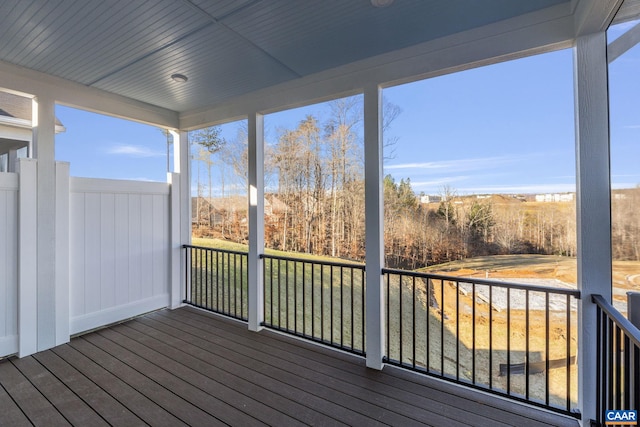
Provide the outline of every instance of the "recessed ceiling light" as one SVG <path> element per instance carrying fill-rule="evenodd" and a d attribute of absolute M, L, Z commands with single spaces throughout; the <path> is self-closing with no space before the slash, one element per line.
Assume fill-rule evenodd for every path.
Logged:
<path fill-rule="evenodd" d="M 377 8 L 384 8 L 389 6 L 395 1 L 393 0 L 370 0 L 372 5 L 373 6 Z"/>
<path fill-rule="evenodd" d="M 171 75 L 171 79 L 176 82 L 184 83 L 188 80 L 187 76 L 186 76 L 182 74 L 176 73 Z"/>

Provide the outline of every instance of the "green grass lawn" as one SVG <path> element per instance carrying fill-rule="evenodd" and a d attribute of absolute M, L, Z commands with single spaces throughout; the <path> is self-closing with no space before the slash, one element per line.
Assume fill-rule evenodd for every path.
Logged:
<path fill-rule="evenodd" d="M 290 257 L 318 262 L 327 262 L 342 263 L 358 265 L 363 265 L 363 263 L 333 257 L 310 254 L 275 250 L 266 248 L 264 254 L 273 256 Z M 192 245 L 210 248 L 243 252 L 248 252 L 248 245 L 231 242 L 219 239 L 193 238 L 192 241 Z"/>

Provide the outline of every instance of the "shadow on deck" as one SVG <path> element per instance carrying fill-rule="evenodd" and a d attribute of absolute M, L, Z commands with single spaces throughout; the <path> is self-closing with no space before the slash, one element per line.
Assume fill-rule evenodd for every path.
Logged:
<path fill-rule="evenodd" d="M 163 310 L 73 339 L 70 343 L 29 357 L 0 361 L 0 426 L 40 425 L 115 426 L 151 425 L 156 426 L 270 425 L 279 426 L 310 425 L 343 425 L 366 426 L 378 425 L 489 426 L 578 426 L 575 420 L 388 366 L 381 372 L 367 369 L 363 359 L 268 331 L 250 333 L 244 324 L 189 308 L 174 310 Z"/>

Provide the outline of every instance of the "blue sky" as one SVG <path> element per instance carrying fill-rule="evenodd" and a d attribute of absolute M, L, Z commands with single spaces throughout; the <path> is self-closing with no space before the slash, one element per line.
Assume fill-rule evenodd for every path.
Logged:
<path fill-rule="evenodd" d="M 385 174 L 391 174 L 397 180 L 410 178 L 415 193 L 439 194 L 446 185 L 460 194 L 499 193 L 538 193 L 575 191 L 575 154 L 572 51 L 568 49 L 479 68 L 385 89 L 385 98 L 403 109 L 386 136 L 397 139 L 393 158 L 385 160 Z M 68 130 L 56 138 L 56 159 L 71 162 L 71 174 L 75 176 L 162 181 L 166 181 L 166 138 L 159 129 L 149 126 L 59 106 L 55 112 Z M 637 46 L 613 63 L 610 70 L 612 143 L 612 181 L 614 188 L 633 187 L 640 183 L 640 174 L 636 165 L 639 152 L 640 118 L 635 114 L 640 84 L 634 77 L 640 64 L 640 52 Z M 266 116 L 266 138 L 274 140 L 278 128 L 293 128 L 309 113 L 322 120 L 329 115 L 325 103 Z M 223 126 L 223 137 L 235 138 L 239 124 L 232 123 Z M 611 39 L 632 25 L 625 24 L 616 30 L 609 30 Z"/>
<path fill-rule="evenodd" d="M 70 162 L 70 175 L 80 177 L 123 179 L 150 181 L 166 181 L 166 139 L 161 130 L 155 127 L 126 120 L 118 119 L 58 105 L 56 109 L 56 117 L 65 125 L 66 131 L 56 136 L 56 160 Z"/>

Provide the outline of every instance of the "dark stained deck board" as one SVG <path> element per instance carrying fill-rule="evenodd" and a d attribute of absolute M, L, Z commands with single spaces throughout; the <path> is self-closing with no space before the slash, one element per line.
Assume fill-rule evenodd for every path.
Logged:
<path fill-rule="evenodd" d="M 278 395 L 273 394 L 261 386 L 228 373 L 222 370 L 213 364 L 192 356 L 180 349 L 141 333 L 125 325 L 121 325 L 117 327 L 101 331 L 99 335 L 135 353 L 166 370 L 172 372 L 191 384 L 235 407 L 253 407 L 256 416 L 263 422 L 268 424 L 293 426 L 310 424 L 339 425 L 337 421 L 327 417 L 309 417 L 309 409 L 283 398 L 278 399 Z M 280 409 L 283 408 L 289 410 L 290 414 Z M 292 417 L 301 417 L 300 421 Z"/>
<path fill-rule="evenodd" d="M 337 369 L 311 360 L 308 354 L 297 354 L 289 350 L 285 351 L 280 348 L 284 343 L 278 341 L 278 347 L 268 346 L 255 346 L 266 355 L 254 354 L 254 357 L 267 359 L 273 364 L 288 364 L 286 370 L 312 381 L 321 377 L 324 384 L 330 385 L 333 389 L 367 401 L 391 411 L 395 411 L 405 416 L 424 423 L 430 422 L 445 423 L 449 425 L 456 425 L 456 418 L 460 419 L 462 415 L 458 409 L 445 404 L 441 404 L 405 391 L 400 388 L 381 384 L 375 380 L 374 376 L 380 374 L 365 367 L 362 359 L 349 355 L 345 355 L 359 372 L 355 374 L 346 370 Z M 469 425 L 474 425 L 477 421 L 477 417 L 471 416 L 461 420 Z M 243 352 L 239 346 L 235 346 L 231 349 L 235 352 Z M 225 331 L 212 331 L 211 334 L 225 334 Z M 510 425 L 495 421 L 494 426 Z M 206 340 L 213 341 L 218 339 L 209 335 Z M 224 343 L 229 341 L 234 337 L 224 337 Z M 192 323 L 192 327 L 197 327 L 197 323 Z M 420 408 L 417 412 L 416 407 Z"/>
<path fill-rule="evenodd" d="M 356 411 L 362 415 L 371 417 L 376 421 L 393 425 L 407 425 L 431 422 L 441 425 L 445 423 L 452 426 L 468 424 L 460 424 L 453 419 L 444 417 L 438 412 L 416 411 L 414 405 L 399 401 L 393 398 L 380 398 L 378 394 L 368 389 L 369 381 L 360 377 L 348 379 L 331 376 L 320 370 L 315 371 L 309 370 L 306 366 L 306 358 L 301 357 L 294 362 L 288 361 L 284 358 L 275 357 L 266 351 L 262 352 L 227 339 L 221 339 L 216 335 L 217 331 L 211 331 L 201 330 L 200 337 L 192 337 L 192 343 L 197 343 L 208 351 L 216 352 L 222 357 L 226 356 L 222 346 L 226 345 L 229 356 L 253 370 L 260 372 L 272 377 L 281 379 L 291 386 L 297 386 L 313 393 L 320 398 L 338 405 L 343 405 Z M 190 336 L 183 330 L 177 329 L 174 336 Z M 147 323 L 153 322 L 152 318 L 139 321 Z M 186 330 L 199 326 L 195 323 L 189 326 Z M 233 333 L 240 332 L 241 336 L 246 332 L 234 331 Z M 359 363 L 363 363 L 362 359 L 357 358 Z M 172 325 L 179 325 L 175 321 Z"/>
<path fill-rule="evenodd" d="M 89 358 L 70 345 L 64 345 L 53 349 L 54 353 L 72 365 L 88 379 L 110 395 L 127 408 L 131 415 L 126 418 L 139 425 L 147 424 L 168 426 L 172 425 L 186 425 L 183 422 L 148 398 L 141 391 L 143 386 L 151 385 L 149 383 L 139 382 L 140 388 L 136 389 L 122 379 L 126 376 L 131 374 L 130 370 L 125 369 L 116 376 L 99 363 Z M 73 343 L 80 340 L 76 339 Z"/>
<path fill-rule="evenodd" d="M 63 386 L 64 385 L 80 399 L 88 404 L 93 410 L 110 424 L 114 426 L 138 426 L 147 425 L 143 421 L 130 411 L 121 403 L 67 362 L 52 351 L 45 351 L 32 356 L 57 377 Z"/>
<path fill-rule="evenodd" d="M 362 359 L 346 353 L 337 353 L 331 349 L 321 348 L 311 343 L 301 343 L 296 339 L 269 331 L 252 336 L 252 349 L 257 349 L 270 356 L 275 355 L 283 359 L 296 359 L 305 369 L 307 374 L 323 373 L 342 379 L 347 379 L 363 392 L 378 399 L 382 396 L 385 403 L 403 398 L 418 419 L 424 422 L 425 417 L 435 423 L 443 415 L 451 426 L 455 420 L 472 425 L 477 425 L 479 419 L 497 426 L 529 425 L 536 426 L 558 425 L 565 421 L 567 425 L 577 425 L 576 421 L 522 405 L 513 406 L 511 402 L 454 385 L 392 367 L 386 367 L 382 373 L 365 368 Z M 248 333 L 241 324 L 235 326 L 239 329 L 221 328 L 217 329 L 207 328 L 206 318 L 209 314 L 194 310 L 183 310 L 170 318 L 172 326 L 178 326 L 175 320 L 186 321 L 189 328 L 200 328 L 210 342 L 232 342 L 241 343 L 243 334 Z M 165 316 L 167 312 L 159 312 L 140 321 L 146 322 Z M 403 373 L 409 381 L 387 373 L 391 371 Z M 308 351 L 300 352 L 302 347 L 307 347 Z M 514 409 L 518 409 L 518 415 L 512 414 Z M 273 340 L 273 335 L 277 335 L 277 341 Z M 464 391 L 462 396 L 457 395 L 460 391 Z M 243 351 L 236 346 L 235 351 Z M 400 405 L 396 405 L 394 409 L 400 409 Z M 337 369 L 329 369 L 335 365 Z M 430 384 L 429 388 L 423 385 Z"/>
<path fill-rule="evenodd" d="M 0 364 L 0 382 L 5 389 L 12 398 L 20 407 L 25 414 L 34 424 L 39 425 L 62 426 L 69 426 L 70 424 L 58 411 L 39 391 L 26 377 L 25 378 L 10 360 Z"/>
<path fill-rule="evenodd" d="M 102 349 L 109 354 L 139 373 L 182 399 L 168 398 L 156 402 L 174 414 L 179 414 L 183 420 L 192 425 L 208 421 L 209 417 L 220 418 L 221 421 L 232 425 L 255 426 L 264 425 L 259 420 L 233 407 L 231 400 L 237 396 L 231 395 L 231 398 L 221 399 L 226 396 L 214 396 L 194 386 L 168 370 L 156 365 L 154 360 L 145 359 L 98 334 L 93 334 L 75 342 L 77 346 L 81 343 L 86 343 L 85 350 L 92 351 Z M 159 392 L 149 389 L 149 397 L 153 398 Z M 261 407 L 254 409 L 258 412 L 271 408 Z M 96 360 L 105 358 L 100 354 Z M 92 349 L 87 345 L 93 345 L 96 350 Z M 147 390 L 146 387 L 137 389 Z M 283 418 L 276 421 L 283 422 Z M 229 390 L 223 390 L 230 394 Z M 161 355 L 156 355 L 157 359 Z M 197 414 L 197 418 L 192 417 Z"/>
<path fill-rule="evenodd" d="M 70 343 L 26 358 L 0 360 L 0 426 L 42 425 L 117 426 L 156 425 L 328 425 L 352 425 L 543 426 L 578 426 L 575 420 L 390 366 L 380 372 L 366 368 L 363 358 L 319 346 L 271 331 L 249 332 L 245 324 L 190 308 L 155 312 L 131 321 L 73 339 Z"/>
<path fill-rule="evenodd" d="M 327 415 L 333 415 L 349 425 L 373 425 L 384 424 L 360 410 L 355 410 L 347 405 L 352 402 L 356 407 L 360 403 L 336 392 L 317 382 L 310 381 L 297 377 L 292 373 L 269 366 L 257 359 L 251 359 L 241 353 L 232 352 L 216 343 L 209 343 L 204 339 L 200 339 L 200 355 L 213 364 L 221 364 L 225 362 L 233 361 L 235 372 L 240 375 L 242 371 L 260 374 L 259 384 L 265 385 L 277 380 L 280 384 L 266 392 L 277 392 L 282 389 L 289 400 L 306 403 L 310 410 L 317 410 Z M 191 345 L 189 349 L 197 352 L 198 346 Z M 148 333 L 153 333 L 153 328 L 147 329 L 141 329 Z M 176 334 L 186 337 L 184 332 L 177 330 Z M 164 339 L 171 339 L 171 335 L 166 335 Z M 402 419 L 401 421 L 410 423 L 410 420 Z M 187 342 L 180 344 L 186 348 Z"/>
<path fill-rule="evenodd" d="M 57 379 L 54 375 L 45 368 L 34 358 L 27 357 L 11 361 L 14 365 L 46 398 L 72 425 L 84 425 L 94 427 L 108 426 L 109 424 L 102 418 L 88 405 L 82 400 L 78 399 L 74 393 Z"/>
<path fill-rule="evenodd" d="M 577 420 L 558 415 L 526 405 L 522 405 L 494 396 L 391 366 L 386 366 L 382 372 L 366 368 L 362 359 L 347 353 L 339 352 L 271 331 L 251 335 L 252 349 L 258 349 L 270 355 L 278 355 L 283 358 L 302 356 L 303 365 L 313 371 L 313 362 L 317 362 L 320 370 L 327 373 L 330 366 L 338 368 L 336 375 L 341 378 L 346 370 L 361 377 L 372 378 L 386 386 L 370 390 L 375 394 L 389 394 L 388 387 L 396 387 L 408 391 L 411 399 L 408 403 L 415 402 L 415 396 L 423 396 L 430 400 L 435 398 L 439 403 L 452 407 L 457 419 L 461 416 L 460 408 L 465 408 L 464 413 L 471 413 L 474 426 L 478 419 L 486 418 L 493 423 L 502 422 L 508 425 L 534 425 L 542 426 L 555 425 L 578 426 Z M 219 334 L 225 341 L 242 342 L 240 337 L 247 333 L 245 324 L 230 321 L 229 327 L 215 329 L 208 327 L 205 331 L 214 334 Z M 183 320 L 187 317 L 198 320 L 207 319 L 209 314 L 200 310 L 186 309 L 175 313 L 171 320 Z M 148 319 L 153 319 L 169 315 L 167 311 L 153 313 Z"/>
<path fill-rule="evenodd" d="M 180 352 L 179 358 L 190 366 L 198 369 L 203 375 L 224 381 L 226 385 L 235 387 L 254 399 L 260 399 L 263 403 L 272 405 L 273 408 L 286 412 L 304 423 L 318 425 L 345 425 L 333 417 L 343 415 L 348 417 L 348 413 L 328 404 L 325 400 L 319 399 L 303 390 L 292 387 L 287 387 L 285 383 L 252 370 L 247 369 L 233 361 L 223 358 L 217 357 L 206 351 L 166 334 L 157 333 L 147 334 L 140 332 L 141 326 L 132 322 L 114 329 L 115 332 L 122 333 L 148 345 L 156 351 L 176 357 L 177 352 Z M 327 415 L 320 412 L 322 406 L 326 406 Z M 158 335 L 163 340 L 157 340 Z"/>
<path fill-rule="evenodd" d="M 24 425 L 29 425 L 29 420 L 5 389 L 0 381 L 0 408 L 3 408 L 0 412 L 0 425 L 13 425 L 17 426 Z M 6 361 L 0 363 L 0 365 L 4 363 L 10 363 Z"/>

